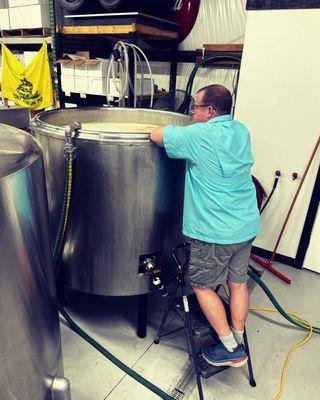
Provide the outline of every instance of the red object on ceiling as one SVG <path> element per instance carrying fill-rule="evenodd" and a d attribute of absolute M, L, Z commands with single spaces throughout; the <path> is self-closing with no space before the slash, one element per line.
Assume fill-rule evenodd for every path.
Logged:
<path fill-rule="evenodd" d="M 193 28 L 198 15 L 200 4 L 200 0 L 174 0 L 173 5 L 171 12 L 170 19 L 171 21 L 180 24 L 179 35 L 179 42 L 182 42 L 189 34 Z"/>

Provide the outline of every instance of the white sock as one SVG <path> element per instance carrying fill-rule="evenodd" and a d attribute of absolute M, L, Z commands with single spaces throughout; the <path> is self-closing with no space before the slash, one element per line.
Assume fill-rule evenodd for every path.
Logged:
<path fill-rule="evenodd" d="M 232 327 L 231 326 L 231 330 L 237 343 L 239 344 L 243 344 L 244 340 L 243 338 L 244 334 L 244 330 L 237 330 Z"/>
<path fill-rule="evenodd" d="M 222 343 L 226 348 L 229 352 L 233 352 L 236 347 L 237 347 L 237 343 L 234 336 L 232 332 L 231 331 L 230 335 L 226 336 L 219 336 L 219 338 Z"/>

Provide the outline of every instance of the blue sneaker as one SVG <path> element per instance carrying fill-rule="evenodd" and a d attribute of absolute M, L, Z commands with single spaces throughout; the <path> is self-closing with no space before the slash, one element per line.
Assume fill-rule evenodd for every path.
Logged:
<path fill-rule="evenodd" d="M 240 367 L 246 364 L 248 358 L 245 352 L 243 345 L 239 345 L 235 348 L 233 352 L 229 352 L 222 343 L 212 346 L 204 346 L 202 350 L 202 357 L 206 360 L 208 364 L 215 366 L 223 366 Z"/>

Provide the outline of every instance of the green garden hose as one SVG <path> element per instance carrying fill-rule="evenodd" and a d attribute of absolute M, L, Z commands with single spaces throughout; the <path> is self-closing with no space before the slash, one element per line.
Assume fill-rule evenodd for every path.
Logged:
<path fill-rule="evenodd" d="M 64 317 L 68 323 L 70 328 L 90 344 L 113 363 L 122 370 L 134 379 L 156 394 L 161 398 L 165 400 L 174 400 L 171 396 L 167 394 L 159 388 L 144 378 L 126 365 L 117 358 L 80 328 L 71 318 L 59 303 L 59 310 Z"/>
<path fill-rule="evenodd" d="M 309 331 L 311 329 L 308 325 L 298 321 L 286 313 L 275 298 L 272 293 L 269 289 L 259 277 L 254 272 L 249 269 L 248 271 L 248 275 L 259 285 L 282 316 L 291 323 L 305 330 Z M 320 328 L 312 326 L 313 330 L 313 332 L 320 334 Z"/>

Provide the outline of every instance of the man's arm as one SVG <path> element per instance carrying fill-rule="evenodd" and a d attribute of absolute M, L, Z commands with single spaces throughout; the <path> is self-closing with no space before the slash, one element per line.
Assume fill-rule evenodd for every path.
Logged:
<path fill-rule="evenodd" d="M 164 148 L 163 137 L 164 126 L 160 126 L 154 129 L 153 129 L 150 135 L 150 140 L 157 145 Z"/>

